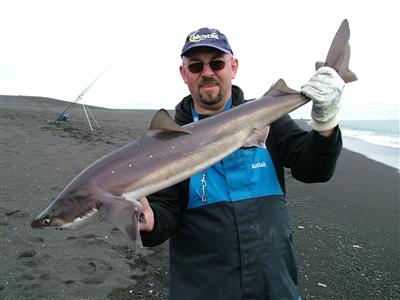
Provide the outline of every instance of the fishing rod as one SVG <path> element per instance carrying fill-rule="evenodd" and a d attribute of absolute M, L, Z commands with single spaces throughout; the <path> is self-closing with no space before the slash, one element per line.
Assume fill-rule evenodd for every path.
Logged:
<path fill-rule="evenodd" d="M 56 124 L 60 122 L 65 115 L 84 95 L 93 85 L 103 74 L 109 66 L 108 66 L 104 68 L 96 77 L 79 95 L 64 111 L 60 113 L 55 121 Z M 89 123 L 90 125 L 90 121 L 88 119 Z"/>

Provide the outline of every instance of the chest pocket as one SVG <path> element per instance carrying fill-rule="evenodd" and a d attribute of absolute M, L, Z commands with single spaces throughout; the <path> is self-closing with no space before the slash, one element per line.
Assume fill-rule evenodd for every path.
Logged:
<path fill-rule="evenodd" d="M 272 195 L 283 195 L 270 154 L 266 148 L 244 148 L 236 151 L 221 161 L 207 169 L 192 176 L 190 181 L 188 209 L 208 205 L 215 203 L 229 201 L 237 201 Z"/>

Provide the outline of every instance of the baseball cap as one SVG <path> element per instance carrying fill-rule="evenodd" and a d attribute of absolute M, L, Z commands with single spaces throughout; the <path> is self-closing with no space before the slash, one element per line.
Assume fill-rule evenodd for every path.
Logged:
<path fill-rule="evenodd" d="M 196 47 L 210 47 L 215 48 L 219 50 L 228 54 L 234 54 L 231 48 L 225 35 L 218 30 L 204 27 L 196 31 L 191 32 L 187 37 L 184 45 L 182 49 L 181 56 L 182 56 L 189 50 Z"/>

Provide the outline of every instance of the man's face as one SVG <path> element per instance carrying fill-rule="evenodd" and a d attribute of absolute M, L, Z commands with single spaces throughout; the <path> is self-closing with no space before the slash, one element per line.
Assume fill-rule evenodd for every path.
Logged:
<path fill-rule="evenodd" d="M 193 98 L 196 110 L 200 113 L 211 113 L 221 111 L 231 96 L 232 79 L 235 78 L 238 66 L 238 60 L 231 55 L 226 54 L 213 48 L 207 47 L 201 47 L 190 50 L 183 58 L 180 72 L 184 81 L 188 86 L 190 92 Z"/>

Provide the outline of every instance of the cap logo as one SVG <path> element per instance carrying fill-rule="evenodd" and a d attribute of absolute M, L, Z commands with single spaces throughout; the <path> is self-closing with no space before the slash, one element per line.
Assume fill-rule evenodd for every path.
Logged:
<path fill-rule="evenodd" d="M 189 36 L 189 41 L 193 43 L 195 43 L 199 42 L 203 40 L 210 39 L 219 39 L 218 34 L 214 32 L 209 34 L 201 34 L 197 32 L 194 33 Z"/>

